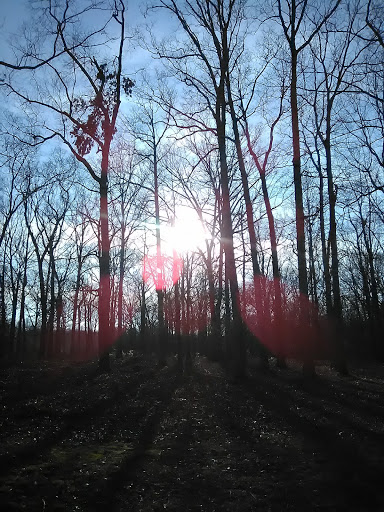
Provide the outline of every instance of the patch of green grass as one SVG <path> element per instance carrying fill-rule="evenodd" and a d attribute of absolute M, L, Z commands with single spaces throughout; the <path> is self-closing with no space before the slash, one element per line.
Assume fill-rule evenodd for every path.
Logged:
<path fill-rule="evenodd" d="M 114 463 L 118 463 L 125 457 L 133 451 L 133 445 L 130 443 L 115 442 L 101 445 L 88 445 L 72 447 L 64 447 L 66 446 L 55 447 L 51 450 L 50 457 L 52 462 L 62 464 L 73 463 L 76 465 L 90 464 L 102 461 L 109 464 Z"/>

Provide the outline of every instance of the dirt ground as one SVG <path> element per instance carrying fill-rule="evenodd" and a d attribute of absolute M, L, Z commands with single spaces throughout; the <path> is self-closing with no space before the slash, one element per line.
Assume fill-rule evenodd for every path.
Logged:
<path fill-rule="evenodd" d="M 174 361 L 160 370 L 153 359 L 132 354 L 114 362 L 110 374 L 97 374 L 96 363 L 34 363 L 2 370 L 0 376 L 1 415 L 0 424 L 0 508 L 5 511 L 199 511 L 384 511 L 384 369 L 377 366 L 352 368 L 350 377 L 339 377 L 326 365 L 317 368 L 317 377 L 309 382 L 303 381 L 299 368 L 292 363 L 286 371 L 275 367 L 264 373 L 256 368 L 251 369 L 249 378 L 240 383 L 231 382 L 218 365 L 198 356 L 189 374 L 179 375 Z"/>

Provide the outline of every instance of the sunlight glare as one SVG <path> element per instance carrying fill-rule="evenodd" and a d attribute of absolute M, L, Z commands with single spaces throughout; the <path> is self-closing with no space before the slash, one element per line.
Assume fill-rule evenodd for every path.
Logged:
<path fill-rule="evenodd" d="M 191 208 L 185 206 L 178 209 L 174 226 L 167 228 L 165 233 L 163 233 L 165 249 L 172 251 L 176 251 L 178 254 L 182 255 L 188 252 L 204 248 L 205 242 L 208 238 L 208 234 L 204 228 L 196 212 Z"/>

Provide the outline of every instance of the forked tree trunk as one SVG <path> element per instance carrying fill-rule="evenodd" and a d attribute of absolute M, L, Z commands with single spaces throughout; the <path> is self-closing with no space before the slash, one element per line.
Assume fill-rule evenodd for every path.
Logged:
<path fill-rule="evenodd" d="M 278 261 L 277 244 L 277 240 L 274 217 L 271 205 L 266 179 L 266 171 L 269 155 L 272 149 L 273 141 L 273 132 L 277 122 L 281 116 L 282 110 L 280 106 L 280 111 L 278 116 L 271 127 L 269 146 L 265 155 L 262 166 L 253 148 L 251 141 L 246 113 L 242 104 L 243 117 L 245 125 L 245 133 L 248 150 L 259 173 L 262 189 L 263 199 L 267 215 L 271 249 L 272 267 L 274 282 L 273 292 L 274 294 L 274 325 L 273 330 L 277 331 L 278 324 L 281 320 L 283 315 L 282 304 L 280 280 L 280 273 Z M 280 353 L 277 357 L 277 363 L 280 368 L 286 368 L 285 355 L 285 341 L 283 338 L 279 340 L 279 347 Z M 266 367 L 268 363 L 267 354 L 262 348 L 261 355 L 262 364 Z"/>
<path fill-rule="evenodd" d="M 247 174 L 245 166 L 238 126 L 238 122 L 232 97 L 229 75 L 227 72 L 226 78 L 227 92 L 233 131 L 238 162 L 241 177 L 243 193 L 246 210 L 246 215 L 247 225 L 250 243 L 252 267 L 254 279 L 261 275 L 260 266 L 259 266 L 257 250 L 257 242 L 254 222 L 252 201 L 251 201 Z"/>

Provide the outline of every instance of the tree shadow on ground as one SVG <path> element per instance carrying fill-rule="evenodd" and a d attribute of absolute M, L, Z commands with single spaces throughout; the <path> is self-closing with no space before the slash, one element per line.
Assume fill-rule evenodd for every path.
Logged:
<path fill-rule="evenodd" d="M 340 510 L 379 510 L 384 508 L 384 495 L 382 489 L 382 477 L 384 466 L 384 435 L 377 416 L 378 411 L 382 417 L 382 411 L 368 399 L 350 398 L 356 387 L 351 381 L 347 381 L 348 394 L 344 394 L 346 381 L 341 379 L 332 385 L 322 377 L 318 377 L 309 382 L 295 379 L 289 381 L 279 373 L 272 372 L 261 374 L 253 373 L 250 379 L 237 388 L 232 389 L 231 403 L 236 404 L 247 396 L 253 400 L 256 408 L 261 406 L 277 419 L 283 431 L 287 429 L 304 444 L 304 456 L 308 454 L 309 460 L 315 456 L 314 470 L 318 471 L 318 478 L 323 479 L 327 486 L 323 490 Z M 239 428 L 239 434 L 245 439 L 251 442 L 253 434 L 244 426 Z M 368 410 L 370 418 L 365 416 Z"/>
<path fill-rule="evenodd" d="M 137 478 L 140 472 L 141 467 L 145 458 L 151 456 L 149 453 L 163 417 L 171 400 L 181 382 L 182 378 L 175 365 L 170 368 L 166 367 L 161 370 L 160 384 L 155 395 L 150 398 L 153 404 L 147 414 L 143 423 L 140 427 L 140 432 L 134 447 L 127 454 L 121 461 L 118 467 L 113 469 L 105 478 L 105 482 L 100 487 L 99 491 L 94 494 L 86 503 L 89 510 L 104 511 L 111 508 L 116 499 L 116 495 L 121 488 L 128 485 L 134 485 Z"/>

